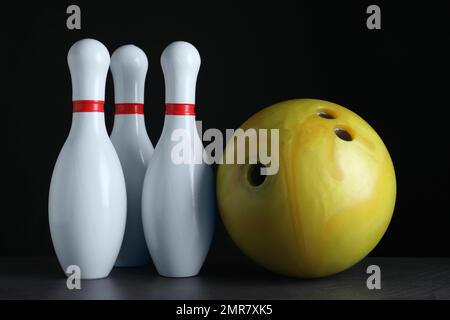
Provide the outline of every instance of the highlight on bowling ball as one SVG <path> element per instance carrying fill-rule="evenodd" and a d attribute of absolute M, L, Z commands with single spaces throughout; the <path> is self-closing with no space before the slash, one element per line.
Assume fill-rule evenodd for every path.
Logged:
<path fill-rule="evenodd" d="M 292 277 L 311 278 L 322 277 L 338 273 L 356 264 L 372 251 L 382 238 L 391 220 L 396 200 L 396 181 L 394 167 L 388 151 L 382 140 L 371 126 L 355 113 L 334 103 L 313 99 L 298 99 L 278 103 L 256 113 L 241 126 L 242 130 L 255 129 L 279 129 L 279 171 L 273 175 L 261 175 L 262 164 L 220 164 L 217 175 L 217 197 L 220 214 L 228 233 L 240 249 L 256 262 L 274 272 Z M 253 149 L 246 148 L 246 158 L 258 157 Z M 225 150 L 237 147 L 229 142 Z"/>

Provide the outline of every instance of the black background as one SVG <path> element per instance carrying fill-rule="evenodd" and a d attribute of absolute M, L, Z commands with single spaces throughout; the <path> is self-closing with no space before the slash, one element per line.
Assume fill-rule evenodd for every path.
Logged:
<path fill-rule="evenodd" d="M 150 67 L 146 86 L 145 111 L 148 130 L 152 143 L 156 144 L 163 125 L 164 101 L 164 85 L 159 60 L 162 50 L 173 40 L 187 40 L 197 46 L 202 58 L 197 90 L 197 118 L 203 121 L 204 128 L 236 128 L 255 112 L 276 102 L 293 98 L 320 98 L 346 106 L 366 119 L 383 139 L 392 156 L 397 174 L 398 196 L 394 216 L 386 235 L 371 255 L 382 256 L 450 256 L 450 213 L 447 206 L 449 195 L 449 106 L 450 72 L 449 27 L 450 13 L 446 1 L 401 2 L 361 1 L 305 1 L 244 4 L 237 2 L 186 2 L 182 5 L 167 1 L 166 5 L 152 1 L 127 1 L 117 2 L 73 2 L 82 8 L 82 30 L 76 31 L 66 29 L 66 9 L 69 4 L 46 2 L 3 4 L 1 20 L 2 88 L 1 125 L 3 173 L 2 209 L 0 215 L 0 255 L 53 255 L 48 225 L 47 208 L 48 189 L 54 164 L 69 131 L 71 120 L 71 83 L 66 59 L 67 51 L 75 41 L 87 37 L 98 39 L 106 45 L 111 53 L 119 46 L 131 43 L 141 47 L 148 54 Z M 211 252 L 212 256 L 240 254 L 219 224 Z M 382 9 L 382 30 L 371 31 L 366 28 L 366 7 L 377 3 Z M 113 93 L 112 78 L 108 75 L 106 120 L 109 132 L 113 122 Z"/>

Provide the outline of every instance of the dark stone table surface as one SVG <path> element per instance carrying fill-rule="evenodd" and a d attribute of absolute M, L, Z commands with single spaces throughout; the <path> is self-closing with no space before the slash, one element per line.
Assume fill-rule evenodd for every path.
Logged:
<path fill-rule="evenodd" d="M 450 299 L 450 258 L 367 258 L 348 270 L 333 276 L 311 280 L 294 279 L 273 274 L 260 267 L 245 257 L 210 257 L 206 262 L 199 276 L 189 278 L 177 279 L 166 278 L 158 276 L 153 266 L 138 268 L 115 268 L 107 279 L 81 281 L 81 290 L 69 290 L 66 285 L 66 279 L 61 270 L 55 257 L 0 257 L 0 299 L 157 299 L 161 300 L 170 299 L 217 299 L 221 300 L 246 299 L 267 299 L 284 300 L 299 299 L 303 300 L 322 299 Z M 381 290 L 368 290 L 366 283 L 369 276 L 366 272 L 367 267 L 374 264 L 381 268 Z"/>

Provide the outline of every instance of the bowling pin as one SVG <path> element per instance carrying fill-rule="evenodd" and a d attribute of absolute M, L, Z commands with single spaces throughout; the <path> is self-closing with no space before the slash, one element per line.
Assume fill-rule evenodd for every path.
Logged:
<path fill-rule="evenodd" d="M 93 39 L 84 39 L 75 43 L 70 49 L 67 57 L 72 81 L 73 114 L 71 128 L 67 139 L 57 159 L 52 176 L 49 195 L 49 221 L 52 240 L 61 267 L 66 273 L 68 266 L 76 265 L 80 268 L 82 279 L 94 279 L 107 277 L 113 267 L 118 255 L 124 234 L 126 218 L 126 193 L 125 182 L 119 159 L 107 133 L 104 118 L 104 102 L 105 84 L 110 61 L 109 52 L 103 44 Z"/>
<path fill-rule="evenodd" d="M 119 255 L 115 265 L 121 267 L 132 267 L 145 265 L 150 262 L 150 257 L 144 237 L 142 222 L 141 205 L 142 186 L 147 166 L 153 152 L 153 146 L 146 131 L 143 108 L 144 98 L 145 79 L 148 67 L 148 61 L 144 52 L 139 48 L 133 45 L 126 45 L 117 49 L 111 56 L 111 69 L 114 81 L 115 99 L 115 116 L 111 139 L 121 163 L 125 178 L 127 194 L 127 217 L 124 237 Z"/>
<path fill-rule="evenodd" d="M 153 261 L 160 275 L 168 277 L 187 277 L 197 275 L 201 268 L 210 246 L 214 230 L 215 218 L 215 186 L 212 168 L 201 160 L 203 147 L 197 131 L 194 111 L 195 103 L 195 93 L 197 77 L 200 65 L 200 56 L 195 47 L 186 42 L 177 41 L 171 44 L 162 52 L 161 63 L 165 79 L 166 95 L 166 112 L 162 134 L 158 142 L 147 170 L 144 181 L 142 200 L 142 214 L 145 238 Z M 181 132 L 188 133 L 194 150 L 201 150 L 193 153 L 190 161 L 183 163 L 174 162 L 173 152 L 179 142 L 172 135 Z"/>

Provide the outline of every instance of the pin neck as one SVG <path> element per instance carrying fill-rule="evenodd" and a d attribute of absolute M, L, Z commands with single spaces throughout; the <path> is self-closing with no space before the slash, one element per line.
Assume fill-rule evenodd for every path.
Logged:
<path fill-rule="evenodd" d="M 76 100 L 74 101 L 73 102 L 73 113 L 84 112 L 104 112 L 104 101 L 100 100 Z"/>
<path fill-rule="evenodd" d="M 144 104 L 142 103 L 116 103 L 115 106 L 115 113 L 116 115 L 125 114 L 139 114 L 143 115 L 144 113 Z"/>
<path fill-rule="evenodd" d="M 174 130 L 182 129 L 191 132 L 196 132 L 196 121 L 195 116 L 190 115 L 186 116 L 175 115 L 166 113 L 165 117 L 164 122 L 163 130 L 160 139 L 164 140 L 166 135 L 169 135 L 169 140 Z"/>
<path fill-rule="evenodd" d="M 166 110 L 165 114 L 168 115 L 191 116 L 195 116 L 195 104 L 191 104 L 171 103 L 166 103 Z"/>
<path fill-rule="evenodd" d="M 126 110 L 121 110 L 122 107 L 117 108 L 116 104 L 116 110 L 115 114 L 113 127 L 112 131 L 112 135 L 118 134 L 125 135 L 140 136 L 141 134 L 147 136 L 147 134 L 143 110 L 140 113 L 140 107 L 134 108 L 128 106 L 124 107 Z M 131 110 L 126 109 L 131 108 Z"/>
<path fill-rule="evenodd" d="M 84 137 L 92 137 L 96 136 L 101 137 L 106 137 L 108 136 L 105 124 L 104 117 L 104 112 L 80 111 L 82 112 L 73 112 L 72 117 L 72 123 L 70 132 L 70 136 L 75 137 L 75 136 Z"/>

